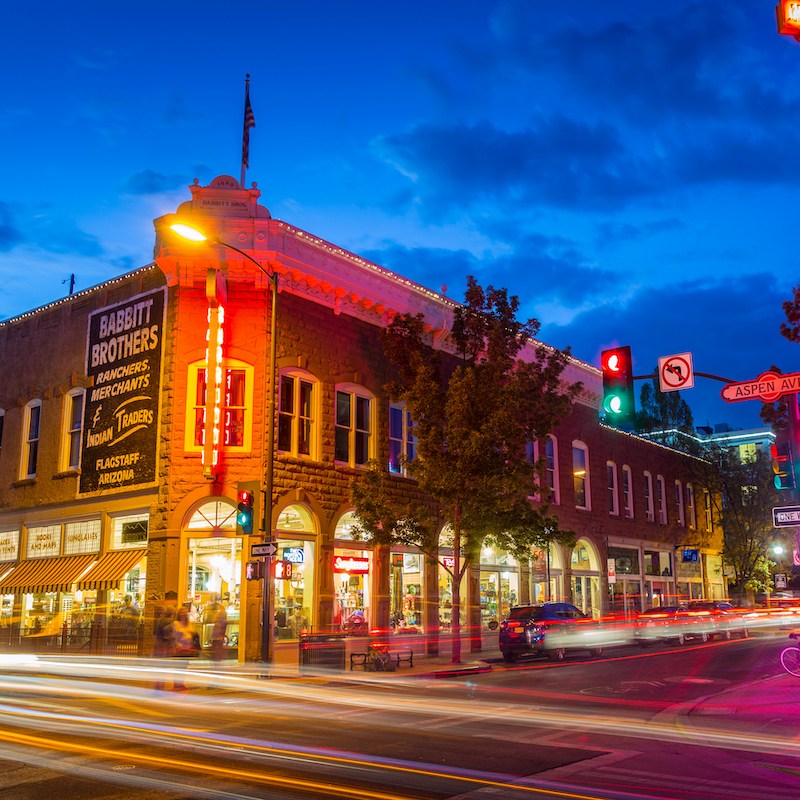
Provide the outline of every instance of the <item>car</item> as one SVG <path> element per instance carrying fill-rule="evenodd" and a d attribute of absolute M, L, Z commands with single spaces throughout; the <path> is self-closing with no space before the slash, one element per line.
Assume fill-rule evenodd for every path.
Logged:
<path fill-rule="evenodd" d="M 690 612 L 686 607 L 673 605 L 650 608 L 639 614 L 634 624 L 634 641 L 643 647 L 658 641 L 683 644 L 690 639 L 697 639 L 703 642 L 709 641 L 717 632 L 716 624 L 710 612 L 699 611 L 695 613 Z"/>
<path fill-rule="evenodd" d="M 749 633 L 744 614 L 728 601 L 720 600 L 700 600 L 689 602 L 687 607 L 688 613 L 699 614 L 708 613 L 714 621 L 715 635 L 720 638 L 730 639 L 734 635 L 738 635 L 742 638 L 747 638 Z"/>
<path fill-rule="evenodd" d="M 599 626 L 597 622 L 573 605 L 565 602 L 547 602 L 542 604 L 514 606 L 499 626 L 499 646 L 505 662 L 514 662 L 520 655 L 541 654 L 549 656 L 551 660 L 563 661 L 568 651 L 580 649 L 587 650 L 593 655 L 600 656 L 604 650 L 599 644 Z"/>

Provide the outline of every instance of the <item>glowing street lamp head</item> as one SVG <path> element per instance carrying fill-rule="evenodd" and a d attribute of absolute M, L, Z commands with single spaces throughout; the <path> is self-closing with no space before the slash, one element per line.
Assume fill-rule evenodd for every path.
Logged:
<path fill-rule="evenodd" d="M 208 241 L 208 237 L 201 232 L 201 231 L 194 227 L 183 223 L 176 223 L 169 225 L 170 229 L 185 239 L 196 242 Z"/>

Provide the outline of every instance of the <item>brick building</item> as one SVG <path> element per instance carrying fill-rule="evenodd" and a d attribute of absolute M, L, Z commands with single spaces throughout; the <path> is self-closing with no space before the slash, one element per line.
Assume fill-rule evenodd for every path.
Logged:
<path fill-rule="evenodd" d="M 383 388 L 389 376 L 377 331 L 397 312 L 424 313 L 434 346 L 447 349 L 453 301 L 268 215 L 256 189 L 243 189 L 235 179 L 223 175 L 206 187 L 191 186 L 191 197 L 175 213 L 156 219 L 155 263 L 0 324 L 0 590 L 4 642 L 54 632 L 67 621 L 72 633 L 93 620 L 106 632 L 129 604 L 146 611 L 171 591 L 193 605 L 207 643 L 214 602 L 228 607 L 228 646 L 243 660 L 259 658 L 262 582 L 244 579 L 251 545 L 260 539 L 237 531 L 235 515 L 238 484 L 262 480 L 266 467 L 270 374 L 271 272 L 278 275 L 274 497 L 270 528 L 276 532 L 280 569 L 292 574 L 273 581 L 277 647 L 293 648 L 299 629 L 394 621 L 432 631 L 450 622 L 448 571 L 407 547 L 381 553 L 353 539 L 349 484 L 371 458 L 386 463 L 396 492 L 415 492 L 396 455 L 414 452 L 405 409 L 391 404 Z M 724 596 L 719 531 L 712 530 L 708 502 L 692 458 L 598 423 L 599 370 L 572 359 L 564 379 L 583 382 L 585 391 L 560 429 L 540 445 L 559 519 L 578 534 L 576 547 L 533 554 L 526 564 L 487 547 L 466 583 L 465 600 L 469 623 L 490 630 L 515 602 L 556 597 L 569 599 L 596 616 L 612 610 L 628 613 L 667 599 Z M 186 220 L 228 246 L 182 241 L 168 226 Z M 378 596 L 382 576 L 388 576 L 389 598 Z M 444 531 L 441 561 L 448 558 Z"/>

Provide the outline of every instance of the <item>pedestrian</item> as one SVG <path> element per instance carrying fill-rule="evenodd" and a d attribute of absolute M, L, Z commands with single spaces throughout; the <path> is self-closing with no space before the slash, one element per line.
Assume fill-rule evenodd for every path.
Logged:
<path fill-rule="evenodd" d="M 199 655 L 200 648 L 199 643 L 199 636 L 195 632 L 189 617 L 189 609 L 184 605 L 178 609 L 173 620 L 168 629 L 173 648 L 173 653 L 176 659 L 176 669 L 188 669 L 188 659 Z M 176 676 L 173 686 L 174 691 L 185 691 L 189 689 L 183 680 L 178 680 Z"/>
<path fill-rule="evenodd" d="M 174 654 L 171 626 L 174 619 L 177 596 L 176 592 L 167 592 L 165 596 L 165 604 L 156 607 L 154 618 L 152 657 L 157 658 L 172 658 Z M 163 676 L 160 672 L 154 686 L 155 690 L 164 690 L 166 686 Z"/>
<path fill-rule="evenodd" d="M 212 661 L 215 667 L 220 668 L 224 659 L 225 649 L 227 638 L 227 613 L 223 603 L 217 603 L 215 606 L 211 638 L 211 655 Z"/>

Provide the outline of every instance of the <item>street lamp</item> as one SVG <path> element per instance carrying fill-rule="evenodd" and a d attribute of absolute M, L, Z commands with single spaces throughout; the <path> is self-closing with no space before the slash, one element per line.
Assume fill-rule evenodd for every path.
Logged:
<path fill-rule="evenodd" d="M 193 226 L 183 223 L 175 223 L 169 226 L 171 230 L 187 240 L 195 242 L 209 241 L 236 252 L 251 262 L 263 273 L 268 276 L 271 286 L 271 309 L 269 370 L 264 372 L 269 374 L 267 445 L 267 464 L 263 482 L 265 502 L 259 526 L 265 542 L 271 542 L 272 536 L 273 486 L 274 482 L 274 446 L 277 379 L 277 320 L 278 274 L 274 270 L 268 271 L 254 258 L 238 248 L 216 237 L 207 235 Z M 262 605 L 261 660 L 266 663 L 272 663 L 273 639 L 273 581 L 272 560 L 268 556 L 263 589 L 264 597 Z"/>

